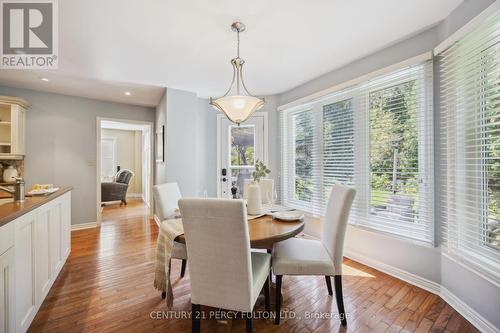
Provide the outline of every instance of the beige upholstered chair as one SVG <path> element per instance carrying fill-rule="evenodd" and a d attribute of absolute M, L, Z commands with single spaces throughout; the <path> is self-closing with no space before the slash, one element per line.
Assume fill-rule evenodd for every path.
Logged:
<path fill-rule="evenodd" d="M 169 218 L 173 218 L 177 215 L 179 215 L 178 210 L 178 200 L 182 197 L 177 183 L 167 183 L 165 184 L 155 185 L 153 188 L 153 192 L 156 214 L 160 220 L 162 222 Z M 181 273 L 181 277 L 184 277 L 186 267 L 187 253 L 185 244 L 174 242 L 171 258 L 182 260 Z M 166 297 L 163 293 L 161 297 Z"/>
<path fill-rule="evenodd" d="M 275 323 L 279 325 L 280 317 L 281 287 L 283 275 L 324 275 L 326 280 L 329 295 L 333 295 L 330 276 L 334 276 L 337 305 L 342 325 L 346 325 L 342 291 L 342 268 L 343 248 L 349 213 L 355 194 L 355 190 L 343 185 L 334 185 L 331 192 L 324 221 L 321 240 L 313 240 L 294 238 L 289 239 L 275 244 L 273 250 L 273 271 L 276 276 L 276 316 Z"/>
<path fill-rule="evenodd" d="M 246 208 L 243 200 L 219 199 L 184 198 L 179 201 L 179 206 L 183 221 L 189 259 L 192 312 L 193 332 L 200 332 L 200 305 L 241 312 L 245 314 L 247 332 L 252 332 L 252 312 L 256 301 L 263 287 L 266 301 L 266 310 L 269 311 L 269 279 L 271 256 L 266 253 L 255 253 L 250 251 L 250 244 Z"/>

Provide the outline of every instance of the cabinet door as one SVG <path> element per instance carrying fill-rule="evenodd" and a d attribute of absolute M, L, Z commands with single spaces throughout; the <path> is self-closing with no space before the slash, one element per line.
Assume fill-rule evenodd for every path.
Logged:
<path fill-rule="evenodd" d="M 26 332 L 31 322 L 35 315 L 36 308 L 34 287 L 34 246 L 35 224 L 35 213 L 29 213 L 15 220 L 15 260 L 16 264 L 15 271 L 15 281 L 16 285 L 15 292 L 16 326 L 16 332 Z"/>
<path fill-rule="evenodd" d="M 35 281 L 35 301 L 37 305 L 41 304 L 46 295 L 47 295 L 51 285 L 51 268 L 49 256 L 49 224 L 50 208 L 53 205 L 47 204 L 40 209 L 36 210 L 34 243 Z"/>
<path fill-rule="evenodd" d="M 64 260 L 63 256 L 62 247 L 61 242 L 62 244 L 62 201 L 56 200 L 52 206 L 49 211 L 49 248 L 50 266 L 51 270 L 50 274 L 51 278 L 55 279 L 61 268 Z"/>
<path fill-rule="evenodd" d="M 63 256 L 63 262 L 69 256 L 71 248 L 71 191 L 61 196 L 61 215 L 62 219 L 61 224 L 61 252 Z"/>
<path fill-rule="evenodd" d="M 12 105 L 11 112 L 11 154 L 18 155 L 25 155 L 25 126 L 26 110 L 22 107 L 18 105 Z"/>
<path fill-rule="evenodd" d="M 14 300 L 14 293 L 15 289 L 14 278 L 14 269 L 13 265 L 14 261 L 14 251 L 12 247 L 0 256 L 0 333 L 11 333 L 15 332 L 15 323 Z"/>

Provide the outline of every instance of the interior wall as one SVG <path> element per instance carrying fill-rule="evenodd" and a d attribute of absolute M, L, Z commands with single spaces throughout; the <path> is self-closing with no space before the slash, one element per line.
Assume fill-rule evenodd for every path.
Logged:
<path fill-rule="evenodd" d="M 209 196 L 216 196 L 216 158 L 216 112 L 208 103 L 207 99 L 198 98 L 195 93 L 191 92 L 168 88 L 165 94 L 156 109 L 156 127 L 159 131 L 164 124 L 166 130 L 165 139 L 165 162 L 156 162 L 155 169 L 155 184 L 160 184 L 168 182 L 177 182 L 184 196 L 204 196 L 205 192 Z"/>
<path fill-rule="evenodd" d="M 153 135 L 154 139 L 154 148 L 152 151 L 154 155 L 154 184 L 162 184 L 166 182 L 166 162 L 157 161 L 157 152 L 158 138 L 157 133 L 161 132 L 164 125 L 166 129 L 166 117 L 167 113 L 166 94 L 166 89 L 164 94 L 155 110 L 155 127 Z M 165 142 L 163 142 L 163 146 L 165 146 Z"/>
<path fill-rule="evenodd" d="M 116 141 L 116 165 L 123 169 L 127 169 L 133 172 L 134 175 L 129 184 L 128 194 L 142 194 L 142 146 L 141 141 L 137 144 L 142 135 L 141 131 L 110 129 L 102 129 L 102 138 L 114 138 Z"/>
<path fill-rule="evenodd" d="M 196 112 L 198 120 L 196 123 L 196 131 L 198 134 L 196 137 L 196 153 L 197 162 L 196 162 L 200 169 L 197 175 L 199 186 L 203 196 L 205 190 L 208 197 L 217 197 L 217 181 L 218 177 L 217 162 L 217 112 L 211 105 L 210 107 L 208 99 L 198 98 L 197 101 L 197 108 Z"/>
<path fill-rule="evenodd" d="M 387 265 L 433 282 L 452 292 L 455 296 L 492 325 L 500 329 L 500 317 L 496 311 L 500 306 L 500 289 L 498 283 L 492 283 L 475 272 L 466 268 L 463 264 L 454 261 L 443 255 L 439 247 L 429 247 L 420 245 L 404 240 L 349 225 L 345 243 L 345 253 L 354 254 L 360 258 L 366 258 L 371 262 Z M 341 68 L 328 73 L 279 95 L 278 100 L 280 106 L 309 95 L 418 55 L 430 51 L 441 42 L 494 2 L 494 0 L 466 0 L 438 25 Z M 437 237 L 440 233 L 440 213 L 436 210 L 435 221 L 435 226 Z M 436 186 L 439 186 L 439 163 L 436 157 L 435 167 Z M 439 96 L 438 83 L 435 77 L 435 96 Z M 434 111 L 436 115 L 440 100 L 436 99 Z M 436 153 L 439 141 L 435 140 L 436 144 Z M 441 203 L 436 202 L 436 208 Z"/>
<path fill-rule="evenodd" d="M 195 93 L 168 88 L 166 98 L 166 182 L 177 182 L 183 196 L 199 196 L 203 190 L 198 183 L 198 174 L 200 166 L 197 163 L 196 150 L 197 124 L 199 120 L 197 117 L 197 97 Z"/>
<path fill-rule="evenodd" d="M 9 87 L 0 86 L 0 95 L 21 97 L 32 103 L 32 107 L 27 111 L 26 130 L 26 145 L 25 172 L 26 186 L 30 187 L 35 183 L 52 183 L 57 186 L 73 186 L 72 199 L 72 224 L 89 223 L 96 222 L 97 215 L 96 198 L 96 187 L 97 171 L 96 162 L 97 146 L 96 141 L 97 135 L 96 131 L 97 117 L 113 118 L 152 122 L 154 121 L 154 109 L 150 108 L 63 95 Z"/>
<path fill-rule="evenodd" d="M 198 116 L 197 129 L 198 137 L 197 136 L 198 165 L 202 168 L 199 181 L 201 188 L 206 189 L 208 196 L 216 197 L 217 193 L 218 179 L 221 177 L 217 168 L 217 115 L 221 113 L 217 111 L 209 104 L 209 99 L 198 98 Z M 279 184 L 280 157 L 279 154 L 280 149 L 279 144 L 279 132 L 275 130 L 278 126 L 279 116 L 277 111 L 278 101 L 277 96 L 265 96 L 266 102 L 263 107 L 259 112 L 268 112 L 268 160 L 267 164 L 271 171 L 268 177 L 275 180 L 275 184 Z"/>
<path fill-rule="evenodd" d="M 217 193 L 217 184 L 219 176 L 217 168 L 217 117 L 219 113 L 210 105 L 208 99 L 198 98 L 195 93 L 168 88 L 167 93 L 156 108 L 156 122 L 157 130 L 161 125 L 166 124 L 166 147 L 167 154 L 165 163 L 156 163 L 155 183 L 158 184 L 170 181 L 178 182 L 183 195 L 204 196 L 215 197 Z M 260 111 L 268 113 L 268 126 L 269 158 L 268 165 L 272 171 L 270 176 L 279 185 L 280 158 L 279 153 L 279 132 L 275 130 L 278 126 L 278 115 L 277 110 L 278 100 L 276 96 L 266 96 L 266 103 Z"/>

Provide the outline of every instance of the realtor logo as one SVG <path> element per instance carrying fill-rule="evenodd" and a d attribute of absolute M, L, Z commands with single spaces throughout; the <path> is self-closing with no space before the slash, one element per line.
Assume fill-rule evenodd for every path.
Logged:
<path fill-rule="evenodd" d="M 53 69 L 57 68 L 58 59 L 57 54 L 58 38 L 57 23 L 57 0 L 0 0 L 0 15 L 2 22 L 1 27 L 1 58 L 0 67 L 14 69 Z"/>

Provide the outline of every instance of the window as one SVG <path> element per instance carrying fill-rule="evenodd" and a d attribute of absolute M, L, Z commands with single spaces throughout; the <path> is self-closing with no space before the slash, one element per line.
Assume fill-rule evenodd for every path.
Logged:
<path fill-rule="evenodd" d="M 336 183 L 342 183 L 350 185 L 354 185 L 354 127 L 353 98 L 343 100 L 323 105 L 323 120 L 323 197 L 327 200 L 332 187 Z"/>
<path fill-rule="evenodd" d="M 282 184 L 281 188 L 282 194 L 287 192 L 286 196 L 291 206 L 310 211 L 316 211 L 313 207 L 317 201 L 316 199 L 317 195 L 316 191 L 317 179 L 316 175 L 318 166 L 317 159 L 317 141 L 316 137 L 317 133 L 315 126 L 316 123 L 313 109 L 301 109 L 288 113 L 286 119 L 281 119 L 287 123 L 282 123 L 282 130 L 286 130 L 290 135 L 283 137 L 282 145 L 286 147 L 286 153 L 281 156 L 285 161 L 286 167 L 283 171 L 289 181 Z"/>
<path fill-rule="evenodd" d="M 308 202 L 312 202 L 313 196 L 313 174 L 314 126 L 314 119 L 311 111 L 306 111 L 298 113 L 292 117 L 294 138 L 294 175 L 294 199 L 299 201 Z"/>
<path fill-rule="evenodd" d="M 116 165 L 116 138 L 102 138 L 101 141 L 101 182 L 109 182 L 113 181 L 116 171 L 117 166 Z"/>
<path fill-rule="evenodd" d="M 442 173 L 442 186 L 439 194 L 443 223 L 443 248 L 453 257 L 464 262 L 496 280 L 500 280 L 500 178 L 500 65 L 498 55 L 500 51 L 500 42 L 498 38 L 498 27 L 500 23 L 500 12 L 485 21 L 476 29 L 439 54 L 438 59 L 441 82 L 440 91 L 440 123 L 442 129 L 440 135 L 440 161 Z"/>
<path fill-rule="evenodd" d="M 351 215 L 351 223 L 428 243 L 433 243 L 433 216 L 432 81 L 432 63 L 428 61 L 351 87 L 309 104 L 281 112 L 282 155 L 282 199 L 284 204 L 306 210 L 319 215 L 323 214 L 332 186 L 336 183 L 347 184 L 356 188 L 357 192 Z"/>

